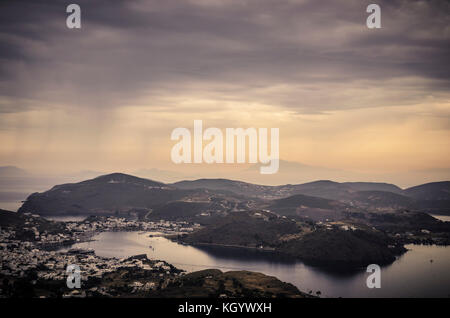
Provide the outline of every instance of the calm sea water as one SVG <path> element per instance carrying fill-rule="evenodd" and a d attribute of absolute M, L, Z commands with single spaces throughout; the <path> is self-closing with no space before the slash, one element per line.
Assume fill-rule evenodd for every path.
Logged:
<path fill-rule="evenodd" d="M 95 241 L 76 244 L 71 247 L 88 248 L 94 249 L 97 255 L 109 257 L 125 257 L 140 254 L 147 254 L 149 258 L 164 260 L 186 271 L 193 271 L 210 268 L 217 268 L 224 271 L 237 270 L 247 270 L 259 272 L 276 277 L 283 281 L 292 283 L 304 292 L 320 290 L 323 297 L 450 297 L 450 247 L 411 245 L 405 246 L 410 250 L 392 264 L 381 268 L 381 289 L 367 289 L 366 284 L 367 274 L 364 269 L 351 273 L 335 273 L 294 261 L 282 261 L 273 254 L 254 250 L 210 247 L 203 248 L 181 245 L 161 237 L 149 237 L 149 233 L 135 232 L 105 232 L 94 237 Z"/>
<path fill-rule="evenodd" d="M 442 215 L 430 214 L 430 215 L 439 220 L 447 222 L 450 222 L 450 216 Z"/>

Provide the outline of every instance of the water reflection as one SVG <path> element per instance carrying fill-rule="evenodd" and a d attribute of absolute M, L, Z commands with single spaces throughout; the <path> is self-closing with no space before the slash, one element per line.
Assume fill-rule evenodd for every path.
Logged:
<path fill-rule="evenodd" d="M 433 217 L 439 220 L 446 222 L 450 222 L 450 216 L 444 215 L 429 214 Z"/>
<path fill-rule="evenodd" d="M 95 237 L 95 241 L 76 244 L 73 247 L 93 248 L 97 255 L 111 257 L 125 257 L 140 254 L 147 254 L 149 258 L 165 260 L 179 268 L 189 271 L 193 271 L 210 268 L 217 268 L 224 271 L 237 270 L 246 270 L 260 272 L 294 284 L 301 290 L 307 292 L 321 290 L 322 296 L 329 297 L 450 297 L 450 276 L 448 272 L 450 265 L 450 247 L 408 245 L 409 251 L 392 264 L 382 268 L 382 289 L 367 289 L 366 284 L 366 279 L 369 274 L 362 269 L 348 273 L 340 273 L 326 271 L 322 268 L 307 265 L 300 262 L 280 258 L 275 254 L 256 250 L 205 246 L 188 246 L 179 244 L 161 237 L 149 237 L 149 233 L 135 232 L 104 232 Z"/>

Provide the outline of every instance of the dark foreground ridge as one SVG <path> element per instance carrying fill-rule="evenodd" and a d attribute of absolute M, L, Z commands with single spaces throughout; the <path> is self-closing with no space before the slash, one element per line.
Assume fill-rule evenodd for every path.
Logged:
<path fill-rule="evenodd" d="M 274 277 L 265 275 L 261 273 L 246 271 L 236 271 L 222 272 L 217 269 L 208 269 L 187 274 L 170 284 L 163 290 L 156 294 L 158 297 L 183 298 L 208 297 L 217 297 L 221 298 L 228 297 L 269 298 L 305 298 L 313 296 L 300 292 L 293 284 L 283 282 Z"/>

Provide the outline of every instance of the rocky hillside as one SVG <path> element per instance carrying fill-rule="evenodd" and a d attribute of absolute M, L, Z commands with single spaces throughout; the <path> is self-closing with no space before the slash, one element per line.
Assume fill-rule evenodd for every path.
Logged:
<path fill-rule="evenodd" d="M 214 194 L 206 190 L 183 190 L 157 182 L 124 174 L 114 173 L 78 183 L 58 185 L 45 192 L 31 194 L 17 212 L 22 213 L 28 212 L 43 215 L 105 215 L 144 216 L 149 214 L 154 209 L 158 208 L 162 211 L 168 211 L 167 204 L 175 201 L 188 202 L 202 202 L 207 204 L 214 204 L 213 200 Z M 193 209 L 184 209 L 188 213 Z M 170 217 L 172 210 L 166 214 Z M 195 213 L 202 213 L 201 209 Z"/>
<path fill-rule="evenodd" d="M 234 247 L 261 248 L 266 250 L 270 249 L 274 252 L 309 263 L 331 266 L 337 266 L 351 268 L 367 265 L 372 263 L 387 264 L 395 261 L 395 256 L 399 255 L 405 251 L 402 245 L 398 244 L 384 233 L 367 226 L 356 227 L 342 223 L 324 226 L 312 223 L 295 221 L 282 217 L 277 217 L 270 213 L 254 212 L 233 213 L 214 224 L 209 225 L 193 233 L 175 238 L 186 243 L 196 245 L 218 245 Z"/>
<path fill-rule="evenodd" d="M 283 282 L 274 277 L 265 275 L 260 273 L 245 271 L 236 271 L 222 272 L 217 269 L 208 269 L 187 274 L 170 284 L 164 289 L 157 293 L 156 296 L 161 297 L 180 298 L 184 297 L 188 298 L 203 297 L 231 297 L 235 298 L 239 297 L 254 298 L 306 298 L 311 296 L 300 291 L 292 284 Z"/>

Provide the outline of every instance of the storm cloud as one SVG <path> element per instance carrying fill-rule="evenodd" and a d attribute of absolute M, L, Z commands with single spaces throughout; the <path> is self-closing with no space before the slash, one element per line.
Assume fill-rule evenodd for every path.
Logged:
<path fill-rule="evenodd" d="M 170 161 L 171 131 L 178 127 L 191 127 L 194 119 L 202 119 L 206 127 L 280 127 L 280 159 L 343 172 L 340 180 L 354 180 L 361 170 L 375 177 L 365 177 L 366 181 L 388 181 L 411 185 L 439 179 L 448 179 L 450 148 L 450 2 L 443 0 L 319 0 L 65 0 L 2 0 L 0 6 L 0 163 L 59 174 L 77 170 L 120 171 L 132 172 L 141 169 L 157 169 L 175 171 L 188 175 L 243 178 L 241 167 L 175 165 Z M 373 1 L 381 6 L 381 29 L 370 29 L 366 27 L 367 7 Z M 81 29 L 68 29 L 66 7 L 74 1 L 81 7 Z M 294 182 L 298 175 L 281 169 L 280 174 L 257 181 L 271 184 Z M 310 178 L 324 178 L 315 172 Z"/>
<path fill-rule="evenodd" d="M 263 103 L 289 109 L 299 113 L 309 113 L 350 108 L 406 105 L 417 102 L 431 95 L 435 98 L 448 98 L 450 71 L 450 6 L 448 1 L 377 1 L 382 10 L 382 29 L 368 29 L 365 24 L 367 5 L 373 1 L 292 1 L 284 0 L 218 1 L 214 0 L 166 1 L 77 1 L 82 11 L 82 28 L 76 31 L 65 26 L 67 1 L 3 1 L 0 5 L 0 112 L 19 112 L 37 105 L 71 105 L 75 107 L 108 108 L 140 104 L 142 98 L 152 101 L 154 109 L 178 109 L 170 97 L 194 94 L 215 100 Z"/>

